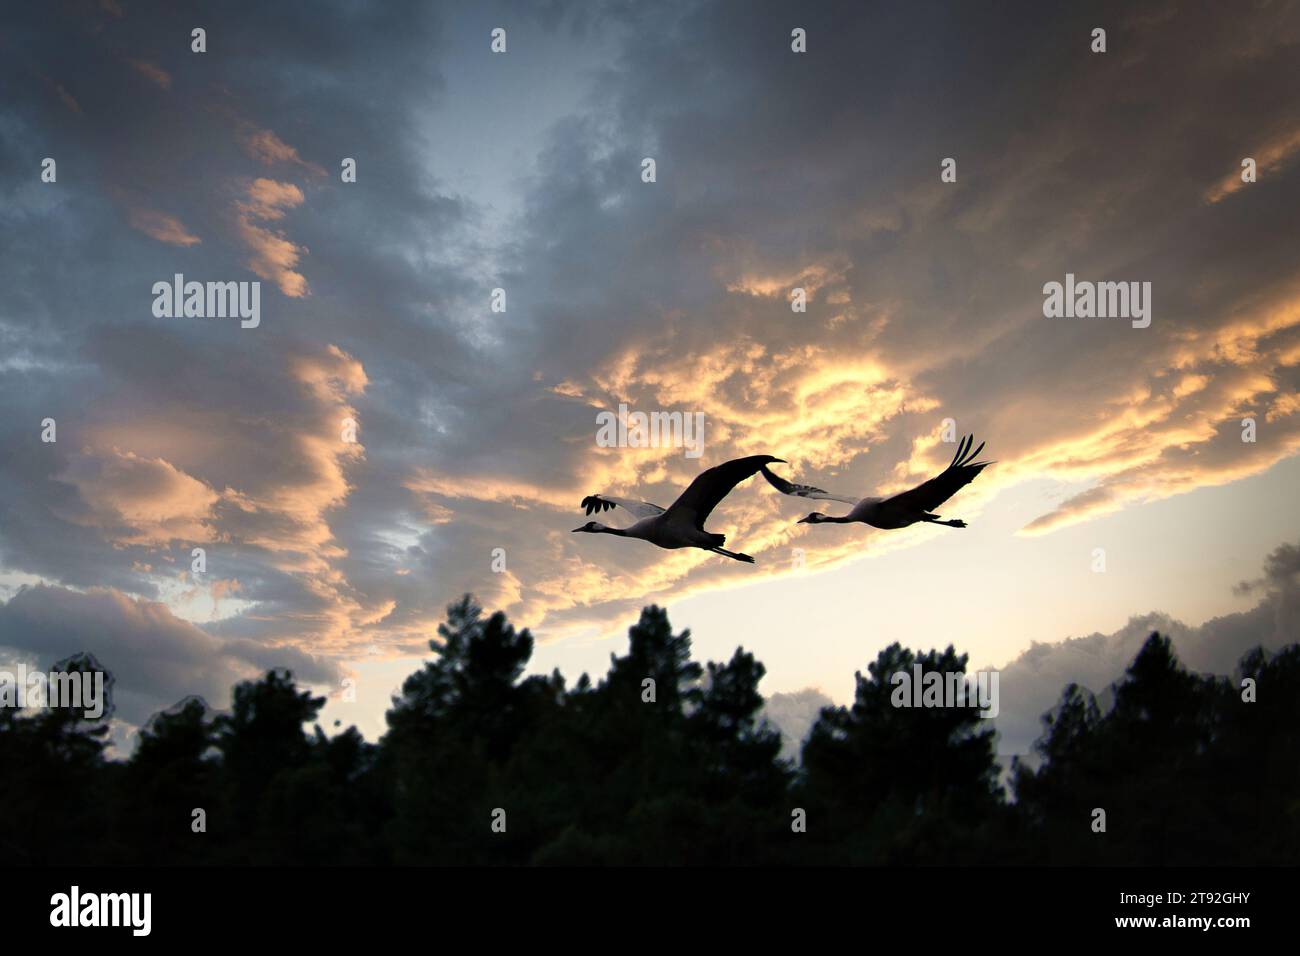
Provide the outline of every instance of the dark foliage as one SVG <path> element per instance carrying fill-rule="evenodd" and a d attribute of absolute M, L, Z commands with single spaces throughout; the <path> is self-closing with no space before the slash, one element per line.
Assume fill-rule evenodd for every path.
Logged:
<path fill-rule="evenodd" d="M 825 708 L 805 744 L 801 768 L 780 759 L 781 736 L 761 718 L 763 664 L 740 648 L 726 664 L 692 662 L 689 631 L 674 635 L 665 610 L 648 606 L 630 632 L 629 648 L 597 685 L 583 675 L 571 689 L 559 674 L 523 677 L 534 642 L 498 612 L 487 618 L 469 596 L 450 608 L 428 664 L 407 679 L 388 714 L 389 732 L 375 745 L 352 729 L 330 737 L 314 724 L 324 700 L 299 689 L 283 671 L 235 687 L 230 713 L 216 715 L 194 697 L 152 719 L 127 762 L 105 758 L 106 723 L 54 708 L 25 717 L 0 707 L 0 848 L 9 863 L 274 864 L 811 864 L 1060 863 L 1141 864 L 1293 863 L 1300 855 L 1300 646 L 1246 655 L 1233 679 L 1194 676 L 1179 664 L 1167 639 L 1153 633 L 1103 709 L 1090 692 L 1070 685 L 1049 715 L 1033 761 L 1015 761 L 1004 789 L 992 732 L 971 708 L 900 708 L 892 702 L 891 674 L 913 670 L 965 673 L 967 658 L 953 648 L 921 654 L 890 645 L 860 674 L 852 707 Z M 1245 679 L 1254 680 L 1259 702 L 1243 701 Z M 1093 829 L 1097 809 L 1105 810 L 1106 832 Z"/>

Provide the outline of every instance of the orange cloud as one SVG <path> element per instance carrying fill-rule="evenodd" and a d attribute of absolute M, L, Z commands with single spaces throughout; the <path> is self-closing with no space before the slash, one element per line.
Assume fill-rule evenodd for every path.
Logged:
<path fill-rule="evenodd" d="M 304 203 L 303 193 L 296 185 L 258 177 L 247 188 L 247 200 L 236 201 L 238 231 L 240 236 L 253 253 L 248 263 L 250 269 L 261 278 L 275 282 L 283 294 L 291 298 L 304 296 L 309 292 L 306 278 L 295 269 L 306 250 L 285 238 L 283 234 L 266 227 L 261 223 L 281 220 L 287 211 Z"/>
<path fill-rule="evenodd" d="M 1123 508 L 1130 503 L 1156 500 L 1203 487 L 1224 484 L 1258 473 L 1300 451 L 1300 403 L 1277 375 L 1293 348 L 1287 334 L 1300 329 L 1300 288 L 1290 288 L 1263 302 L 1228 315 L 1220 325 L 1181 333 L 1172 343 L 1167 369 L 1149 377 L 1145 386 L 1097 405 L 1092 427 L 1062 432 L 1019 459 L 1015 468 L 1024 475 L 1047 475 L 1069 480 L 1091 480 L 1098 484 L 1024 527 L 1022 534 L 1041 534 Z M 1262 435 L 1253 443 L 1241 441 L 1243 419 L 1253 416 Z"/>
<path fill-rule="evenodd" d="M 246 151 L 250 156 L 266 165 L 274 165 L 278 163 L 288 163 L 298 165 L 319 176 L 324 176 L 326 171 L 318 165 L 303 160 L 296 149 L 283 141 L 272 130 L 248 127 L 240 135 L 240 141 Z"/>
<path fill-rule="evenodd" d="M 1276 172 L 1300 153 L 1300 127 L 1289 131 L 1284 131 L 1263 145 L 1251 158 L 1255 158 L 1258 175 Z M 1213 205 L 1242 189 L 1247 184 L 1241 179 L 1242 169 L 1237 169 L 1225 176 L 1205 193 L 1205 201 Z"/>
<path fill-rule="evenodd" d="M 864 542 L 861 536 L 818 537 L 793 521 L 808 508 L 778 495 L 757 477 L 726 498 L 710 521 L 710 529 L 728 534 L 731 547 L 770 558 L 758 567 L 740 569 L 701 552 L 660 550 L 648 545 L 599 539 L 575 542 L 568 532 L 579 519 L 578 502 L 588 493 L 605 491 L 668 506 L 703 468 L 740 455 L 766 452 L 790 459 L 796 474 L 810 479 L 810 469 L 846 467 L 885 436 L 901 409 L 928 410 L 936 402 L 891 377 L 887 369 L 868 355 L 839 355 L 829 348 L 799 344 L 776 349 L 743 337 L 682 354 L 669 339 L 626 348 L 588 372 L 589 382 L 565 381 L 558 386 L 541 386 L 547 393 L 580 398 L 592 407 L 592 445 L 578 444 L 570 476 L 543 483 L 521 475 L 418 470 L 405 484 L 448 522 L 447 512 L 471 518 L 487 541 L 510 542 L 511 560 L 528 569 L 517 588 L 497 587 L 496 603 L 525 621 L 540 622 L 562 613 L 547 639 L 554 639 L 582 627 L 607 623 L 610 615 L 665 594 L 677 599 L 789 572 L 793 547 L 804 547 L 804 568 L 813 570 L 915 541 L 909 534 Z M 674 409 L 705 414 L 705 453 L 701 459 L 686 459 L 680 448 L 594 448 L 596 409 L 615 409 L 622 400 L 635 409 Z M 554 527 L 525 542 L 510 532 L 521 511 L 531 513 L 527 528 Z M 624 514 L 607 515 L 607 524 L 631 523 Z M 505 505 L 515 517 L 504 524 L 496 510 Z M 486 601 L 482 575 L 475 575 L 474 589 Z"/>
<path fill-rule="evenodd" d="M 186 247 L 199 244 L 202 240 L 187 229 L 177 218 L 155 210 L 145 209 L 132 209 L 129 214 L 130 225 L 154 239 L 164 243 Z"/>
<path fill-rule="evenodd" d="M 76 486 L 88 510 L 86 514 L 69 516 L 74 522 L 101 528 L 116 545 L 163 545 L 176 540 L 207 541 L 213 532 L 209 523 L 219 495 L 203 482 L 183 472 L 162 458 L 146 458 L 114 448 L 101 452 L 87 449 L 60 478 Z"/>

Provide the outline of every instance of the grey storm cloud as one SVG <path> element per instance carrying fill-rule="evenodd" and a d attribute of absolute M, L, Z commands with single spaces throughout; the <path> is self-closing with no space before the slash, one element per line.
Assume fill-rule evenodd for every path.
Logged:
<path fill-rule="evenodd" d="M 1261 600 L 1251 609 L 1210 619 L 1200 626 L 1189 626 L 1158 611 L 1134 616 L 1121 629 L 1109 634 L 1096 633 L 1055 643 L 1036 643 L 1000 670 L 1000 714 L 993 720 L 998 732 L 998 752 L 1004 756 L 1028 754 L 1044 729 L 1040 718 L 1058 703 L 1064 687 L 1073 682 L 1101 697 L 1120 678 L 1153 630 L 1169 637 L 1182 664 L 1195 673 L 1232 676 L 1244 654 L 1258 646 L 1270 651 L 1295 643 L 1300 632 L 1300 584 L 1297 580 L 1297 545 L 1282 544 L 1265 559 L 1265 573 L 1259 584 Z"/>
<path fill-rule="evenodd" d="M 780 731 L 782 738 L 781 758 L 795 761 L 799 760 L 802 748 L 824 708 L 835 707 L 834 701 L 826 694 L 816 688 L 806 688 L 799 691 L 774 693 L 766 698 L 760 716 L 766 719 Z"/>
<path fill-rule="evenodd" d="M 220 639 L 175 616 L 163 604 L 132 600 L 117 592 L 102 590 L 83 593 L 60 588 L 37 586 L 23 589 L 0 607 L 0 647 L 35 657 L 43 668 L 74 654 L 89 651 L 114 677 L 114 717 L 134 726 L 142 725 L 153 713 L 189 695 L 201 696 L 214 706 L 225 707 L 233 683 L 255 677 L 270 668 L 288 668 L 302 683 L 320 684 L 338 681 L 337 667 L 292 647 L 272 648 L 256 642 Z"/>

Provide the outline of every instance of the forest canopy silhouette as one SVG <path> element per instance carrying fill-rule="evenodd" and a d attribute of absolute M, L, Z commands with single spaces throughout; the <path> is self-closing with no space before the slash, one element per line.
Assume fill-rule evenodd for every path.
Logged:
<path fill-rule="evenodd" d="M 1179 663 L 1167 638 L 1153 632 L 1103 705 L 1088 690 L 1070 684 L 1044 719 L 1034 758 L 999 767 L 992 729 L 970 708 L 900 708 L 891 703 L 890 674 L 913 669 L 966 672 L 967 657 L 953 648 L 919 653 L 891 644 L 857 676 L 852 706 L 823 708 L 796 763 L 781 758 L 781 734 L 761 717 L 763 664 L 740 647 L 726 663 L 692 661 L 690 632 L 673 633 L 666 610 L 649 605 L 630 629 L 628 647 L 596 684 L 585 673 L 570 688 L 560 674 L 524 676 L 534 639 L 498 612 L 488 617 L 469 595 L 450 607 L 428 663 L 407 678 L 388 712 L 386 735 L 371 744 L 353 727 L 329 737 L 316 721 L 323 703 L 281 670 L 235 686 L 229 712 L 217 713 L 190 697 L 150 720 L 127 761 L 108 758 L 108 710 L 96 721 L 73 709 L 47 708 L 30 714 L 0 708 L 0 847 L 11 864 L 777 865 L 841 864 L 1283 864 L 1300 857 L 1300 645 L 1248 652 L 1231 678 L 1193 675 Z M 1096 829 L 1096 809 L 1105 810 L 1105 832 Z"/>

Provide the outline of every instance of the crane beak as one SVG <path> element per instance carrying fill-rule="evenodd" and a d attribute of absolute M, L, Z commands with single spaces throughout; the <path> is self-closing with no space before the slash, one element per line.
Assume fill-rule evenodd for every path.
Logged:
<path fill-rule="evenodd" d="M 806 517 L 799 520 L 797 523 L 813 523 L 810 517 Z"/>
<path fill-rule="evenodd" d="M 573 529 L 571 533 L 576 533 L 581 532 L 586 530 L 585 526 Z"/>

